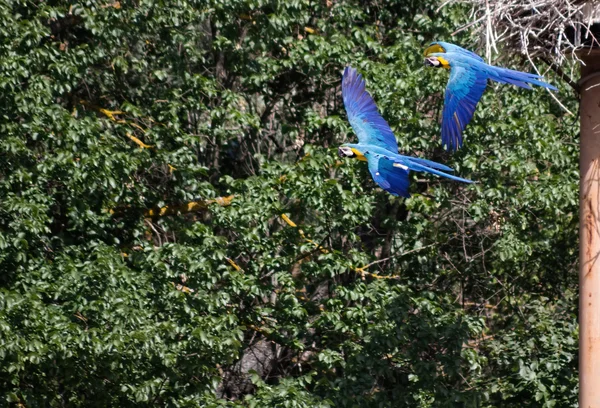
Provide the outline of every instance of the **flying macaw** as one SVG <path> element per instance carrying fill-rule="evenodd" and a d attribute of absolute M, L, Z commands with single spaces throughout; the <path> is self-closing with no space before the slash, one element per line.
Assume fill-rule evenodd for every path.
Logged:
<path fill-rule="evenodd" d="M 346 66 L 342 81 L 342 92 L 344 104 L 350 123 L 359 140 L 359 144 L 344 144 L 339 147 L 338 154 L 342 157 L 349 157 L 368 162 L 368 168 L 375 182 L 383 189 L 395 196 L 409 197 L 409 182 L 408 175 L 410 170 L 430 173 L 467 183 L 473 182 L 442 172 L 454 170 L 446 166 L 429 160 L 405 156 L 398 154 L 398 146 L 394 135 L 388 124 L 379 113 L 373 99 L 365 88 L 365 82 L 361 75 L 353 68 Z"/>
<path fill-rule="evenodd" d="M 448 150 L 456 150 L 463 145 L 462 132 L 472 118 L 477 104 L 481 98 L 486 87 L 488 78 L 498 82 L 511 84 L 531 90 L 531 84 L 557 91 L 557 88 L 540 80 L 541 76 L 489 65 L 477 54 L 453 44 L 442 42 L 433 42 L 425 51 L 425 64 L 433 67 L 450 69 L 450 77 L 446 89 L 442 118 L 442 142 Z"/>

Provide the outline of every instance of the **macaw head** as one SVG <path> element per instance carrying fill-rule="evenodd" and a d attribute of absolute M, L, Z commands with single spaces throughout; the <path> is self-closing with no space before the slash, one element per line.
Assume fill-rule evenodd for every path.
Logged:
<path fill-rule="evenodd" d="M 470 63 L 473 59 L 480 62 L 484 62 L 484 60 L 477 54 L 454 44 L 440 41 L 437 41 L 430 44 L 424 51 L 425 60 L 425 64 L 429 66 L 448 68 L 450 68 L 450 62 L 457 62 L 457 60 L 463 60 L 467 57 Z"/>
<path fill-rule="evenodd" d="M 433 42 L 424 52 L 424 56 L 426 57 L 424 62 L 426 66 L 438 68 L 450 68 L 450 64 L 445 53 L 452 50 L 452 47 L 459 48 L 451 44 L 442 42 Z"/>
<path fill-rule="evenodd" d="M 361 151 L 357 145 L 343 144 L 338 149 L 338 155 L 341 157 L 355 158 L 362 161 L 367 161 L 367 159 L 363 153 Z"/>

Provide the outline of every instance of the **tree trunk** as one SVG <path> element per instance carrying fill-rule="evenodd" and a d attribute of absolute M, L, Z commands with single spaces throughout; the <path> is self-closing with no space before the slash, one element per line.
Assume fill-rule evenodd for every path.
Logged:
<path fill-rule="evenodd" d="M 580 122 L 581 126 L 580 147 L 580 268 L 579 276 L 580 292 L 579 306 L 580 342 L 579 367 L 580 393 L 579 397 L 580 407 L 591 408 L 600 408 L 600 219 L 600 56 L 600 51 L 580 55 L 586 65 L 582 65 L 581 74 L 582 79 L 581 83 Z"/>

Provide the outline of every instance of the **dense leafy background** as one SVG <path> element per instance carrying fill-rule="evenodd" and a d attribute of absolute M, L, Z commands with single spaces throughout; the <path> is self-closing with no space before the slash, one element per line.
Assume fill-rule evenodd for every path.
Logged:
<path fill-rule="evenodd" d="M 577 386 L 576 262 L 577 258 L 577 119 L 563 113 L 544 90 L 527 91 L 500 85 L 491 85 L 466 132 L 466 147 L 452 156 L 440 149 L 439 116 L 448 73 L 423 67 L 422 50 L 429 41 L 443 38 L 475 49 L 476 43 L 467 29 L 451 38 L 451 33 L 469 20 L 469 9 L 428 0 L 358 1 L 334 0 L 246 0 L 32 1 L 0 1 L 0 355 L 0 403 L 27 407 L 58 406 L 441 407 L 576 407 Z M 347 63 L 357 67 L 367 77 L 368 87 L 396 134 L 402 152 L 441 161 L 480 183 L 468 186 L 420 174 L 412 175 L 412 198 L 397 199 L 375 187 L 363 163 L 338 160 L 336 145 L 354 139 L 341 104 L 340 77 Z M 577 100 L 561 85 L 561 99 L 575 112 Z M 505 54 L 498 62 L 513 67 L 526 66 Z M 188 212 L 184 204 L 194 201 L 201 207 Z M 171 210 L 161 216 L 157 209 L 168 205 Z"/>

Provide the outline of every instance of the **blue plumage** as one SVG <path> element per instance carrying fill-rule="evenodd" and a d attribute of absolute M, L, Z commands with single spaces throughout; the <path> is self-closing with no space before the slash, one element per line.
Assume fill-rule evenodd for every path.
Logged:
<path fill-rule="evenodd" d="M 426 57 L 428 54 L 428 49 L 431 52 L 450 52 L 461 53 L 467 56 L 479 61 L 484 62 L 483 58 L 477 54 L 471 51 L 450 43 L 439 41 L 430 44 L 428 48 L 425 53 Z"/>
<path fill-rule="evenodd" d="M 423 166 L 445 171 L 453 172 L 454 170 L 451 168 L 442 164 L 430 160 L 419 158 L 410 157 L 410 161 L 415 163 L 423 165 Z"/>
<path fill-rule="evenodd" d="M 558 88 L 541 81 L 542 76 L 494 66 L 486 64 L 480 56 L 470 51 L 453 44 L 442 42 L 434 42 L 425 50 L 426 61 L 428 65 L 450 69 L 450 76 L 446 90 L 442 119 L 442 142 L 448 150 L 456 150 L 463 145 L 462 132 L 472 118 L 477 104 L 481 98 L 487 86 L 487 80 L 491 79 L 498 82 L 511 84 L 527 89 L 532 89 L 531 84 L 554 90 Z"/>
<path fill-rule="evenodd" d="M 384 156 L 379 156 L 373 155 L 368 160 L 368 167 L 374 181 L 383 189 L 393 195 L 409 197 L 409 186 L 408 169 L 394 167 L 394 161 Z"/>
<path fill-rule="evenodd" d="M 388 149 L 394 151 L 398 150 L 397 142 L 393 133 L 387 122 L 379 114 L 376 106 L 373 100 L 366 90 L 365 86 L 365 82 L 361 75 L 353 68 L 346 67 L 342 81 L 343 99 L 350 123 L 358 137 L 360 143 L 380 146 Z"/>
<path fill-rule="evenodd" d="M 368 162 L 368 168 L 375 182 L 383 189 L 394 195 L 409 197 L 409 170 L 427 172 L 462 182 L 471 183 L 472 181 L 444 173 L 443 171 L 454 171 L 449 167 L 429 160 L 404 156 L 397 153 L 398 147 L 394 134 L 386 121 L 381 117 L 373 100 L 365 88 L 365 82 L 360 74 L 353 68 L 347 67 L 344 72 L 342 83 L 342 94 L 349 121 L 359 140 L 359 144 L 345 144 L 339 147 L 340 156 L 357 158 Z"/>

